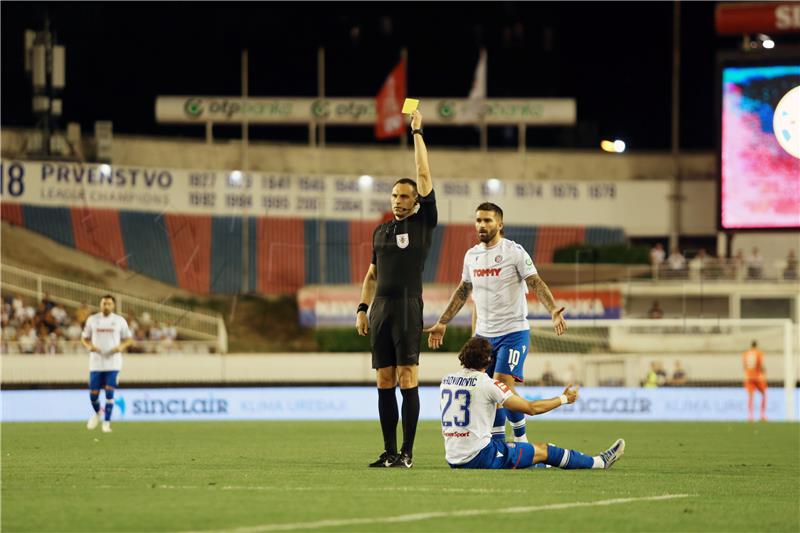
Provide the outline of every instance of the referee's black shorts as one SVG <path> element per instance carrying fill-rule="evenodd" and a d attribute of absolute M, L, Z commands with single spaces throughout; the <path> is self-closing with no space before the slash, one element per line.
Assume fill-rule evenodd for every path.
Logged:
<path fill-rule="evenodd" d="M 423 302 L 421 298 L 395 298 L 375 297 L 369 312 L 369 324 L 371 336 L 372 367 L 376 369 L 393 366 L 406 365 L 418 365 L 423 325 Z"/>

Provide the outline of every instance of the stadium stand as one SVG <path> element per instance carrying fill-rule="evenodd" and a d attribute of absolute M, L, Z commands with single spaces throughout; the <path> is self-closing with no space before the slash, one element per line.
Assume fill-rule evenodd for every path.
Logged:
<path fill-rule="evenodd" d="M 58 242 L 162 281 L 200 294 L 254 292 L 271 295 L 293 294 L 303 285 L 360 283 L 371 260 L 370 241 L 376 222 L 264 217 L 248 217 L 247 252 L 248 287 L 243 287 L 243 218 L 173 214 L 160 214 L 87 208 L 73 209 L 24 206 L 21 210 L 3 207 L 2 216 L 4 220 L 33 230 Z M 534 260 L 539 264 L 551 263 L 556 248 L 576 244 L 600 245 L 625 243 L 626 236 L 620 228 L 510 225 L 506 235 L 533 252 Z M 475 244 L 474 226 L 467 224 L 441 224 L 434 232 L 434 240 L 424 274 L 424 282 L 458 283 L 464 251 Z"/>

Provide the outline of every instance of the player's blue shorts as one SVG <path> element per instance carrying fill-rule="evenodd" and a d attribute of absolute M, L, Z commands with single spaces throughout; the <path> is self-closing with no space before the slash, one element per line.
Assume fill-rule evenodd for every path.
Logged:
<path fill-rule="evenodd" d="M 450 464 L 451 468 L 486 469 L 513 469 L 528 468 L 533 466 L 534 454 L 534 446 L 529 443 L 508 443 L 493 438 L 490 443 L 475 457 L 466 463 L 458 465 Z"/>
<path fill-rule="evenodd" d="M 106 386 L 117 387 L 117 378 L 120 371 L 91 371 L 89 381 L 89 390 L 97 390 L 104 389 Z"/>
<path fill-rule="evenodd" d="M 484 337 L 489 341 L 492 346 L 492 361 L 486 372 L 491 377 L 497 372 L 513 376 L 517 382 L 524 382 L 523 370 L 526 357 L 530 347 L 530 330 L 523 330 L 496 337 Z"/>

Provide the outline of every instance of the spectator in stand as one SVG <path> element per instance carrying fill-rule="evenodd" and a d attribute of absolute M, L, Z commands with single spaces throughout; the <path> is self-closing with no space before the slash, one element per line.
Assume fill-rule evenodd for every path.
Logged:
<path fill-rule="evenodd" d="M 54 355 L 59 353 L 59 336 L 55 333 L 50 333 L 43 344 L 44 349 L 43 352 L 49 355 Z"/>
<path fill-rule="evenodd" d="M 705 249 L 701 248 L 695 256 L 689 262 L 689 270 L 691 279 L 699 279 L 704 276 L 704 270 L 708 267 L 709 260 Z"/>
<path fill-rule="evenodd" d="M 53 319 L 58 327 L 64 326 L 68 319 L 68 315 L 65 309 L 58 304 L 51 309 L 51 314 Z"/>
<path fill-rule="evenodd" d="M 670 277 L 678 278 L 683 276 L 685 273 L 686 262 L 685 258 L 678 248 L 676 247 L 672 249 L 672 250 L 667 260 L 670 273 Z"/>
<path fill-rule="evenodd" d="M 129 328 L 134 338 L 136 337 L 136 333 L 140 328 L 139 324 L 134 316 L 130 315 L 126 315 L 126 319 L 129 325 Z"/>
<path fill-rule="evenodd" d="M 40 304 L 39 309 L 34 320 L 34 324 L 37 331 L 41 335 L 46 335 L 57 330 L 58 326 L 52 314 L 52 306 L 49 310 L 43 300 Z"/>
<path fill-rule="evenodd" d="M 20 316 L 24 307 L 23 301 L 18 295 L 14 295 L 12 299 L 12 307 L 14 316 Z"/>
<path fill-rule="evenodd" d="M 670 386 L 685 386 L 688 381 L 688 377 L 679 360 L 676 359 L 672 377 L 670 381 Z"/>
<path fill-rule="evenodd" d="M 44 306 L 45 312 L 49 312 L 52 308 L 54 308 L 56 304 L 51 298 L 49 294 L 50 293 L 45 293 L 43 298 L 41 302 Z"/>
<path fill-rule="evenodd" d="M 559 384 L 549 362 L 546 362 L 544 365 L 541 380 L 541 386 L 554 386 Z"/>
<path fill-rule="evenodd" d="M 763 259 L 760 254 L 758 247 L 753 247 L 751 253 L 746 259 L 747 273 L 748 279 L 761 279 L 763 275 Z"/>
<path fill-rule="evenodd" d="M 177 330 L 170 320 L 162 328 L 163 338 L 163 344 L 167 351 L 174 351 L 175 346 L 175 342 L 177 339 Z"/>
<path fill-rule="evenodd" d="M 37 337 L 36 332 L 31 322 L 26 322 L 22 327 L 17 339 L 19 344 L 20 352 L 24 354 L 33 354 L 37 344 Z"/>
<path fill-rule="evenodd" d="M 79 341 L 82 332 L 82 328 L 77 320 L 73 320 L 65 330 L 64 328 L 64 334 L 68 340 L 73 341 Z"/>
<path fill-rule="evenodd" d="M 149 340 L 154 341 L 161 341 L 164 337 L 163 330 L 158 324 L 154 324 L 149 331 Z"/>
<path fill-rule="evenodd" d="M 659 277 L 660 269 L 666 257 L 666 253 L 664 249 L 662 244 L 660 242 L 655 244 L 653 248 L 650 251 L 650 258 L 652 274 L 653 279 L 658 279 Z"/>
<path fill-rule="evenodd" d="M 92 314 L 92 309 L 85 303 L 87 302 L 82 302 L 80 306 L 76 309 L 75 314 L 75 319 L 82 328 L 85 323 L 86 319 Z"/>
<path fill-rule="evenodd" d="M 659 301 L 655 300 L 652 305 L 648 312 L 648 317 L 651 319 L 659 319 L 663 318 L 663 311 L 660 307 Z"/>
<path fill-rule="evenodd" d="M 33 322 L 36 317 L 36 310 L 32 305 L 27 305 L 22 308 L 21 316 L 18 318 L 22 321 L 29 321 Z"/>
<path fill-rule="evenodd" d="M 795 254 L 795 250 L 790 250 L 787 255 L 786 264 L 783 273 L 783 278 L 786 280 L 798 280 L 798 260 Z"/>
<path fill-rule="evenodd" d="M 745 260 L 743 251 L 740 248 L 730 260 L 729 267 L 729 277 L 732 279 L 739 280 L 743 279 L 745 271 Z"/>
<path fill-rule="evenodd" d="M 177 329 L 171 321 L 168 321 L 166 325 L 163 330 L 164 336 L 167 340 L 173 341 L 177 340 Z"/>
<path fill-rule="evenodd" d="M 656 388 L 659 386 L 658 381 L 658 376 L 657 372 L 658 364 L 655 362 L 651 362 L 650 368 L 645 377 L 643 384 L 643 388 Z"/>
<path fill-rule="evenodd" d="M 665 369 L 662 363 L 658 362 L 657 361 L 655 370 L 657 377 L 657 382 L 659 387 L 662 387 L 666 385 L 668 381 L 668 377 Z"/>

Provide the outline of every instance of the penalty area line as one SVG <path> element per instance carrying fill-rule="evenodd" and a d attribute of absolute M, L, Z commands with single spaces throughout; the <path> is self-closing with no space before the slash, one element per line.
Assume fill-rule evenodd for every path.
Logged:
<path fill-rule="evenodd" d="M 346 526 L 410 522 L 441 518 L 489 515 L 497 514 L 497 507 L 489 509 L 472 509 L 409 514 L 386 517 L 338 519 L 330 519 L 308 522 L 273 524 L 234 528 L 227 528 L 223 530 L 188 531 L 183 533 L 266 533 L 276 531 L 289 531 L 315 529 L 327 527 L 341 527 Z M 621 498 L 583 502 L 572 502 L 508 508 L 503 509 L 503 513 L 515 513 L 515 514 L 589 507 L 598 507 L 650 501 L 659 501 L 686 498 L 692 496 L 688 494 L 666 494 L 656 496 Z"/>

